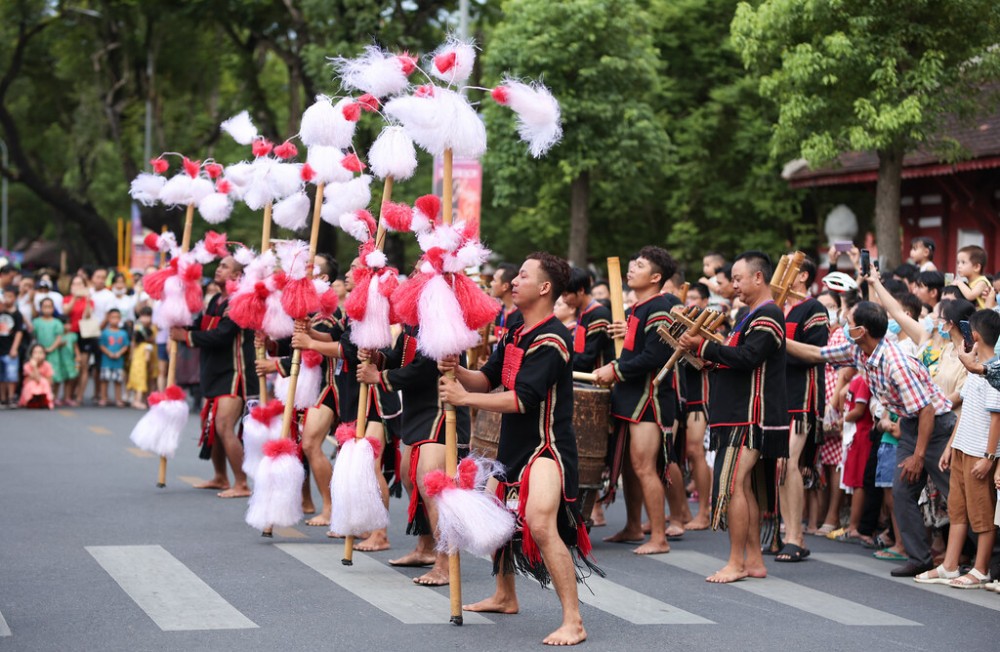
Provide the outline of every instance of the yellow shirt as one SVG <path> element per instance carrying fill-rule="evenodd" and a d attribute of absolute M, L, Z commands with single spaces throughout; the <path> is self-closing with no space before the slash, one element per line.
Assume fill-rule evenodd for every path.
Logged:
<path fill-rule="evenodd" d="M 968 284 L 973 291 L 976 291 L 976 285 L 982 283 L 989 287 L 990 283 L 986 277 L 981 275 L 970 280 Z M 985 301 L 985 297 L 980 294 L 975 300 L 978 309 L 986 308 Z M 977 291 L 982 292 L 982 288 Z"/>

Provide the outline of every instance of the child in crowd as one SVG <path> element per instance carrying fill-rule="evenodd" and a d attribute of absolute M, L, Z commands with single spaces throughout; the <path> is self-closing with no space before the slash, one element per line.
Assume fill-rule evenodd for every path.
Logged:
<path fill-rule="evenodd" d="M 115 406 L 120 407 L 125 407 L 122 397 L 122 392 L 124 381 L 125 356 L 128 352 L 130 341 L 129 335 L 121 326 L 121 312 L 116 308 L 112 308 L 106 315 L 107 326 L 102 330 L 100 338 L 101 361 L 100 378 L 100 396 L 98 406 L 107 406 L 109 384 L 114 384 L 114 390 Z"/>
<path fill-rule="evenodd" d="M 934 254 L 936 245 L 932 238 L 923 236 L 918 236 L 911 240 L 910 258 L 914 264 L 918 267 L 920 272 L 933 271 L 937 269 L 933 262 Z"/>
<path fill-rule="evenodd" d="M 956 260 L 956 277 L 954 283 L 966 300 L 976 303 L 977 308 L 986 308 L 986 296 L 992 287 L 991 281 L 983 274 L 987 264 L 987 255 L 984 249 L 975 245 L 971 245 L 960 248 Z"/>
<path fill-rule="evenodd" d="M 995 538 L 994 520 L 997 501 L 994 476 L 995 461 L 1000 449 L 1000 392 L 994 389 L 978 374 L 970 374 L 962 390 L 963 408 L 948 445 L 938 464 L 943 469 L 950 469 L 948 508 L 950 527 L 944 561 L 936 568 L 916 576 L 916 582 L 945 584 L 962 589 L 980 588 L 990 582 L 989 565 Z M 978 358 L 984 360 L 992 358 L 994 346 L 1000 336 L 1000 315 L 991 310 L 979 310 L 969 319 Z M 963 576 L 959 569 L 959 558 L 970 528 L 978 537 L 974 566 Z"/>
<path fill-rule="evenodd" d="M 892 546 L 879 550 L 874 553 L 875 558 L 891 561 L 907 561 L 907 556 L 894 511 L 892 489 L 896 464 L 896 454 L 900 433 L 897 415 L 884 409 L 879 422 L 879 428 L 882 433 L 881 439 L 877 453 L 877 463 L 875 475 L 875 486 L 883 490 L 883 504 L 891 519 L 895 542 Z"/>
<path fill-rule="evenodd" d="M 10 407 L 16 407 L 17 399 L 16 395 L 19 378 L 19 354 L 24 332 L 24 321 L 23 316 L 17 305 L 17 287 L 10 286 L 3 290 L 3 303 L 0 309 L 0 409 Z"/>
<path fill-rule="evenodd" d="M 146 306 L 139 309 L 137 320 L 134 327 L 131 342 L 131 355 L 127 385 L 127 389 L 133 393 L 132 400 L 132 407 L 138 409 L 146 409 L 145 398 L 152 384 L 156 382 L 157 366 L 157 356 L 155 340 L 156 330 L 152 323 L 152 309 Z"/>
<path fill-rule="evenodd" d="M 830 533 L 829 538 L 844 541 L 855 540 L 859 538 L 858 528 L 864 507 L 864 477 L 865 467 L 871 451 L 870 433 L 873 425 L 873 420 L 869 407 L 871 396 L 866 374 L 861 369 L 849 384 L 845 405 L 845 420 L 844 439 L 847 446 L 842 476 L 842 484 L 848 489 L 852 490 L 850 517 L 848 526 Z M 848 446 L 847 441 L 851 429 L 848 424 L 853 425 L 853 435 Z"/>
<path fill-rule="evenodd" d="M 31 348 L 28 362 L 24 364 L 23 373 L 24 379 L 20 402 L 21 407 L 34 408 L 46 408 L 51 410 L 54 406 L 52 380 L 54 371 L 52 366 L 47 360 L 47 353 L 45 347 L 40 344 L 36 344 Z"/>
<path fill-rule="evenodd" d="M 42 346 L 52 370 L 51 381 L 53 394 L 58 395 L 61 384 L 75 375 L 76 371 L 75 364 L 71 365 L 67 362 L 75 356 L 66 356 L 64 346 L 65 342 L 63 321 L 55 317 L 55 302 L 50 298 L 45 298 L 40 304 L 40 316 L 33 319 L 33 326 L 36 343 Z"/>

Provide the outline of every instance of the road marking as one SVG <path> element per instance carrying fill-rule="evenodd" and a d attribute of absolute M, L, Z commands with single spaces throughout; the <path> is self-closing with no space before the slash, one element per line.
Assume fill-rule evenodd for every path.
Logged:
<path fill-rule="evenodd" d="M 436 592 L 413 583 L 411 578 L 356 550 L 353 557 L 354 566 L 349 567 L 341 564 L 341 547 L 324 544 L 276 544 L 278 548 L 360 598 L 405 624 L 449 624 L 450 602 L 448 598 Z M 464 624 L 494 624 L 490 620 L 477 613 L 464 613 Z"/>
<path fill-rule="evenodd" d="M 61 410 L 57 410 L 57 413 L 64 417 L 68 418 L 77 416 L 77 414 L 76 413 L 69 410 L 59 409 Z"/>
<path fill-rule="evenodd" d="M 193 487 L 198 484 L 208 481 L 200 477 L 192 476 L 180 475 L 176 477 L 183 482 L 188 484 Z"/>
<path fill-rule="evenodd" d="M 890 575 L 892 564 L 888 564 L 884 561 L 873 558 L 861 557 L 857 555 L 844 553 L 824 553 L 816 560 L 900 584 L 1000 612 L 1000 599 L 994 594 L 980 590 L 965 590 L 955 589 L 947 585 L 921 584 L 916 582 L 911 578 L 897 578 Z"/>
<path fill-rule="evenodd" d="M 89 426 L 88 429 L 92 432 L 99 435 L 112 435 L 113 433 L 112 431 L 102 426 Z"/>
<path fill-rule="evenodd" d="M 297 538 L 299 539 L 308 538 L 308 535 L 292 527 L 277 527 L 272 530 L 274 535 L 287 538 Z"/>
<path fill-rule="evenodd" d="M 0 637 L 7 637 L 12 636 L 12 633 L 1 612 L 0 615 Z"/>
<path fill-rule="evenodd" d="M 126 450 L 133 455 L 139 458 L 148 458 L 155 456 L 151 453 L 135 447 L 127 447 Z"/>
<path fill-rule="evenodd" d="M 817 590 L 771 576 L 765 579 L 748 579 L 727 585 L 805 612 L 846 625 L 857 626 L 922 626 L 919 623 Z M 666 555 L 649 556 L 654 560 L 706 577 L 717 571 L 725 562 L 711 556 L 691 551 L 673 551 Z"/>
<path fill-rule="evenodd" d="M 633 624 L 645 625 L 654 624 L 671 625 L 686 624 L 716 624 L 711 621 L 595 575 L 586 580 L 586 586 L 580 586 L 578 592 L 580 601 Z M 587 591 L 588 586 L 593 592 Z"/>
<path fill-rule="evenodd" d="M 182 563 L 159 545 L 134 546 L 91 546 L 85 548 L 104 569 L 154 622 L 163 631 L 214 630 L 256 628 L 256 624 L 248 619 Z"/>

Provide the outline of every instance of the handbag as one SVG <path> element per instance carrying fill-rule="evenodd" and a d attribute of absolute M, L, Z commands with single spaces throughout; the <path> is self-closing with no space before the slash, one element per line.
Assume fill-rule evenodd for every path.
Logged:
<path fill-rule="evenodd" d="M 79 330 L 81 339 L 90 339 L 99 337 L 101 333 L 100 323 L 94 318 L 81 318 L 78 323 Z"/>

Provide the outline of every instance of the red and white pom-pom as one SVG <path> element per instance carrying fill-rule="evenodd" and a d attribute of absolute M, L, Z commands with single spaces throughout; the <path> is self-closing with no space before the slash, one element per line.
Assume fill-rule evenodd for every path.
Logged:
<path fill-rule="evenodd" d="M 264 455 L 258 466 L 252 494 L 249 501 L 245 519 L 249 525 L 259 530 L 263 530 L 273 527 L 290 527 L 299 522 L 303 516 L 301 496 L 301 488 L 305 478 L 305 472 L 299 453 L 298 445 L 290 439 L 284 438 L 264 443 L 263 449 Z"/>
<path fill-rule="evenodd" d="M 331 102 L 330 98 L 323 96 L 317 96 L 316 101 L 303 113 L 299 135 L 303 143 L 308 147 L 317 145 L 334 147 L 345 150 L 350 144 L 353 137 L 356 124 L 345 119 L 342 112 L 343 106 L 352 101 L 348 98 L 341 100 L 335 107 Z"/>
<path fill-rule="evenodd" d="M 252 152 L 255 158 L 259 158 L 264 157 L 270 154 L 274 146 L 272 142 L 262 137 L 255 138 L 251 146 Z"/>
<path fill-rule="evenodd" d="M 194 312 L 188 306 L 185 294 L 185 282 L 179 274 L 175 274 L 167 278 L 163 286 L 162 299 L 154 306 L 153 315 L 153 323 L 162 330 L 167 330 L 173 327 L 185 327 L 191 325 Z"/>
<path fill-rule="evenodd" d="M 459 484 L 440 470 L 431 471 L 423 479 L 429 495 L 435 499 L 438 511 L 437 551 L 450 554 L 463 550 L 478 556 L 490 555 L 506 543 L 514 534 L 516 523 L 515 515 L 493 494 L 466 485 L 461 478 L 470 471 L 469 466 L 475 467 L 475 462 L 464 460 L 459 469 Z M 476 470 L 472 467 L 470 475 L 476 476 Z"/>
<path fill-rule="evenodd" d="M 488 295 L 470 278 L 463 274 L 453 274 L 453 286 L 456 299 L 461 307 L 465 325 L 471 330 L 476 331 L 494 320 L 497 314 L 497 305 L 494 299 Z"/>
<path fill-rule="evenodd" d="M 351 122 L 356 122 L 360 120 L 362 109 L 361 105 L 356 102 L 352 102 L 344 105 L 341 110 L 345 119 Z"/>
<path fill-rule="evenodd" d="M 193 180 L 186 174 L 180 173 L 167 180 L 160 189 L 158 198 L 164 205 L 171 206 L 185 206 L 190 203 L 191 195 L 191 188 Z"/>
<path fill-rule="evenodd" d="M 186 174 L 193 179 L 197 178 L 201 169 L 201 161 L 193 161 L 186 157 L 182 157 L 182 166 Z"/>
<path fill-rule="evenodd" d="M 307 162 L 314 172 L 313 183 L 323 183 L 328 184 L 349 182 L 353 177 L 352 173 L 341 164 L 344 154 L 342 150 L 333 147 L 313 146 L 308 149 Z"/>
<path fill-rule="evenodd" d="M 369 175 L 362 175 L 345 183 L 332 184 L 326 188 L 321 214 L 323 221 L 336 227 L 340 227 L 340 217 L 346 213 L 352 213 L 358 210 L 364 209 L 371 203 L 371 192 L 370 185 L 373 178 Z"/>
<path fill-rule="evenodd" d="M 143 279 L 143 289 L 154 301 L 162 301 L 165 288 L 166 281 L 177 274 L 177 259 L 175 258 L 167 266 L 147 274 Z"/>
<path fill-rule="evenodd" d="M 275 246 L 277 257 L 282 269 L 290 279 L 297 279 L 305 277 L 309 260 L 309 247 L 308 243 L 298 240 L 277 243 Z M 280 285 L 283 291 L 287 279 Z"/>
<path fill-rule="evenodd" d="M 425 284 L 433 275 L 418 271 L 407 277 L 406 281 L 400 284 L 393 293 L 390 299 L 391 310 L 401 323 L 412 326 L 417 326 L 419 322 L 419 297 Z"/>
<path fill-rule="evenodd" d="M 282 306 L 287 315 L 295 320 L 304 320 L 311 314 L 319 310 L 319 298 L 311 278 L 303 277 L 288 282 L 282 292 Z"/>
<path fill-rule="evenodd" d="M 207 163 L 204 168 L 210 180 L 214 181 L 222 176 L 224 172 L 224 167 L 218 163 L 213 162 L 211 163 Z"/>
<path fill-rule="evenodd" d="M 416 169 L 417 165 L 416 154 L 412 139 L 407 135 L 405 129 L 400 126 L 392 125 L 384 128 L 369 150 L 368 158 L 373 172 L 379 179 L 384 179 L 390 176 L 397 180 L 405 180 L 411 178 Z"/>
<path fill-rule="evenodd" d="M 279 340 L 291 337 L 294 332 L 294 322 L 285 312 L 282 306 L 281 297 L 281 292 L 277 291 L 273 291 L 267 296 L 266 303 L 266 309 L 261 322 L 261 329 L 267 336 L 273 340 Z"/>
<path fill-rule="evenodd" d="M 252 264 L 257 257 L 253 250 L 240 244 L 236 249 L 233 254 L 234 259 L 243 267 L 246 268 Z"/>
<path fill-rule="evenodd" d="M 373 238 L 362 244 L 359 250 L 359 257 L 363 265 L 368 268 L 374 270 L 378 270 L 384 268 L 387 264 L 387 258 L 383 251 L 377 248 Z"/>
<path fill-rule="evenodd" d="M 152 233 L 147 234 L 144 239 L 144 244 L 154 251 L 164 253 L 172 253 L 178 250 L 178 248 L 175 235 L 171 231 L 167 231 L 160 234 Z M 144 288 L 148 284 L 149 274 L 144 278 Z"/>
<path fill-rule="evenodd" d="M 249 115 L 248 111 L 244 110 L 238 114 L 222 122 L 220 126 L 221 130 L 229 134 L 237 144 L 246 146 L 251 144 L 258 136 L 258 132 Z"/>
<path fill-rule="evenodd" d="M 302 362 L 296 384 L 294 403 L 295 408 L 301 410 L 313 407 L 318 400 L 323 379 L 321 365 L 323 356 L 315 351 L 302 351 Z M 279 377 L 275 381 L 274 389 L 275 395 L 283 401 L 289 400 L 290 377 Z"/>
<path fill-rule="evenodd" d="M 263 321 L 267 308 L 267 300 L 269 293 L 265 281 L 256 281 L 251 291 L 243 291 L 242 287 L 230 297 L 228 304 L 229 308 L 229 316 L 232 321 L 242 328 L 253 330 L 261 330 L 263 326 Z"/>
<path fill-rule="evenodd" d="M 308 222 L 310 207 L 310 200 L 304 192 L 298 192 L 274 204 L 272 211 L 272 219 L 277 225 L 290 230 L 298 231 L 304 228 Z"/>
<path fill-rule="evenodd" d="M 334 63 L 345 89 L 361 91 L 380 98 L 404 92 L 408 84 L 408 77 L 415 64 L 410 57 L 409 61 L 386 52 L 374 46 L 368 46 L 361 57 L 353 59 L 338 59 Z"/>
<path fill-rule="evenodd" d="M 471 240 L 464 243 L 455 253 L 456 260 L 461 270 L 478 267 L 485 263 L 491 252 L 477 240 Z"/>
<path fill-rule="evenodd" d="M 383 288 L 389 286 L 395 287 L 394 282 L 398 283 L 395 270 L 390 268 L 380 272 L 366 274 L 366 283 L 358 286 L 356 274 L 356 284 L 350 295 L 359 294 L 361 301 L 356 301 L 357 296 L 348 296 L 346 310 L 351 320 L 350 340 L 361 349 L 378 349 L 390 346 L 393 341 L 391 326 L 389 301 Z M 358 304 L 363 303 L 363 310 L 351 310 Z"/>
<path fill-rule="evenodd" d="M 352 152 L 345 155 L 340 162 L 341 166 L 347 170 L 354 173 L 360 173 L 367 167 L 360 159 L 357 154 Z"/>
<path fill-rule="evenodd" d="M 293 158 L 298 155 L 298 148 L 290 141 L 287 140 L 280 145 L 274 147 L 273 153 L 278 159 L 287 160 Z"/>
<path fill-rule="evenodd" d="M 456 224 L 448 225 L 439 222 L 432 230 L 417 233 L 418 244 L 423 251 L 427 252 L 433 249 L 437 248 L 449 253 L 456 252 L 462 243 L 462 235 Z M 454 271 L 450 267 L 444 271 Z"/>
<path fill-rule="evenodd" d="M 319 295 L 320 305 L 319 313 L 323 316 L 329 318 L 335 313 L 339 305 L 339 296 L 335 289 L 331 288 Z"/>
<path fill-rule="evenodd" d="M 129 194 L 132 198 L 145 206 L 151 206 L 155 205 L 159 198 L 161 191 L 167 180 L 163 177 L 153 174 L 145 173 L 141 173 L 131 182 Z"/>
<path fill-rule="evenodd" d="M 476 112 L 464 97 L 449 89 L 434 87 L 431 93 L 393 98 L 384 106 L 385 113 L 400 122 L 413 141 L 422 148 L 435 156 L 443 154 L 446 149 L 452 149 L 456 156 L 467 158 L 479 158 L 486 152 L 486 136 L 485 125 Z"/>
<path fill-rule="evenodd" d="M 529 145 L 529 150 L 533 157 L 539 158 L 561 139 L 562 133 L 560 108 L 558 102 L 547 88 L 540 83 L 527 84 L 508 78 L 499 86 L 494 89 L 491 94 L 498 103 L 510 107 L 517 116 L 519 137 Z"/>
<path fill-rule="evenodd" d="M 438 220 L 441 210 L 441 200 L 435 195 L 424 195 L 416 200 L 413 207 L 411 226 L 412 231 L 417 234 L 430 232 Z"/>
<path fill-rule="evenodd" d="M 351 213 L 345 213 L 340 216 L 339 221 L 340 228 L 360 242 L 365 242 L 375 235 L 376 225 L 374 219 L 367 210 L 358 210 Z"/>
<path fill-rule="evenodd" d="M 255 477 L 258 466 L 263 458 L 263 447 L 266 442 L 280 438 L 282 418 L 284 407 L 281 401 L 277 399 L 273 399 L 265 405 L 256 405 L 243 420 L 243 443 L 244 457 L 242 469 L 251 479 Z"/>
<path fill-rule="evenodd" d="M 355 102 L 363 111 L 370 113 L 377 112 L 381 105 L 379 99 L 374 95 L 370 93 L 365 93 L 358 97 Z"/>
<path fill-rule="evenodd" d="M 357 439 L 350 435 L 342 444 L 336 460 L 331 481 L 332 514 L 330 532 L 347 536 L 357 536 L 370 531 L 388 527 L 388 511 L 383 503 L 374 463 L 377 458 L 376 451 L 372 441 L 366 438 Z"/>
<path fill-rule="evenodd" d="M 395 232 L 410 232 L 413 219 L 413 209 L 405 204 L 401 203 L 387 202 L 382 205 L 380 215 L 380 222 L 384 225 L 387 230 Z"/>
<path fill-rule="evenodd" d="M 229 195 L 223 192 L 214 192 L 202 199 L 198 204 L 198 210 L 204 220 L 210 224 L 219 224 L 225 222 L 231 216 L 233 205 Z"/>
<path fill-rule="evenodd" d="M 133 429 L 130 435 L 131 441 L 140 449 L 167 458 L 172 458 L 178 446 L 181 433 L 188 421 L 188 405 L 184 391 L 178 386 L 174 385 L 167 388 L 163 393 L 155 392 L 150 395 L 148 401 L 150 407 Z"/>
<path fill-rule="evenodd" d="M 160 156 L 149 161 L 152 169 L 155 174 L 162 174 L 169 169 L 169 162 Z"/>
<path fill-rule="evenodd" d="M 462 308 L 458 301 L 452 288 L 443 275 L 434 275 L 425 283 L 418 300 L 418 320 L 420 324 L 433 324 L 434 328 L 421 328 L 418 333 L 418 350 L 436 361 L 450 355 L 456 355 L 478 344 L 480 340 L 479 333 L 466 325 Z"/>
<path fill-rule="evenodd" d="M 432 56 L 431 74 L 451 85 L 462 84 L 468 79 L 472 72 L 475 63 L 476 53 L 473 41 L 464 41 L 451 34 L 445 43 L 436 50 Z"/>
<path fill-rule="evenodd" d="M 203 240 L 207 251 L 217 258 L 224 258 L 231 255 L 227 245 L 228 241 L 225 233 L 219 233 L 210 230 L 206 234 Z"/>
<path fill-rule="evenodd" d="M 297 192 L 302 188 L 303 182 L 301 176 L 301 164 L 293 163 L 281 163 L 273 162 L 268 166 L 261 168 L 266 172 L 264 177 L 271 199 L 276 201 L 289 196 Z"/>

